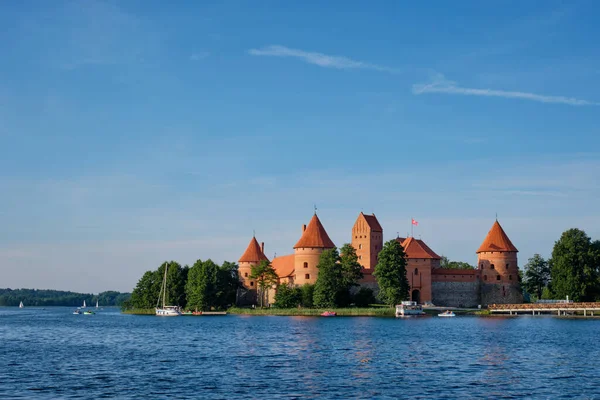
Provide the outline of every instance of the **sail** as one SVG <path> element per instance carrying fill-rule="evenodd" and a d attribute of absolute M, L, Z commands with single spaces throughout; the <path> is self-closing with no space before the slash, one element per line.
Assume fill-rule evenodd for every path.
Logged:
<path fill-rule="evenodd" d="M 100 307 L 98 305 L 98 299 L 96 303 L 96 308 Z"/>
<path fill-rule="evenodd" d="M 23 308 L 24 306 L 22 301 L 21 300 L 19 307 L 19 308 Z"/>
<path fill-rule="evenodd" d="M 86 303 L 84 299 L 82 308 L 86 308 Z"/>

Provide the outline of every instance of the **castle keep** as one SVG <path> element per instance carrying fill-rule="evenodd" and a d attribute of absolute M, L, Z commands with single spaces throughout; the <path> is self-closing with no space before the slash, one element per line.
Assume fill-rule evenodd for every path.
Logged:
<path fill-rule="evenodd" d="M 495 221 L 476 253 L 478 257 L 476 269 L 470 270 L 441 268 L 440 264 L 441 258 L 422 240 L 412 237 L 395 239 L 404 247 L 407 262 L 406 271 L 410 287 L 409 295 L 411 300 L 421 303 L 432 303 L 437 306 L 475 307 L 479 305 L 515 303 L 521 303 L 523 299 L 518 274 L 517 250 L 504 231 L 499 222 Z M 335 247 L 315 212 L 308 225 L 303 225 L 300 238 L 293 248 L 295 253 L 274 258 L 271 263 L 279 278 L 279 282 L 299 285 L 315 283 L 317 279 L 319 258 L 323 251 Z M 370 287 L 377 293 L 378 287 L 373 273 L 383 244 L 383 229 L 375 215 L 365 215 L 361 211 L 352 229 L 351 245 L 355 248 L 364 277 L 360 285 Z M 252 266 L 269 259 L 264 255 L 264 243 L 259 244 L 254 236 L 239 261 L 240 278 L 247 292 L 239 299 L 240 303 L 252 303 L 256 297 L 256 283 L 250 278 Z"/>

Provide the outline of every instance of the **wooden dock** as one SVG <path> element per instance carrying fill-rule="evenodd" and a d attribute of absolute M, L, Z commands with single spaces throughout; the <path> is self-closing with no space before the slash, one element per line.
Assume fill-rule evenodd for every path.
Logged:
<path fill-rule="evenodd" d="M 565 315 L 571 315 L 582 311 L 584 316 L 594 316 L 594 311 L 600 316 L 600 302 L 583 302 L 579 303 L 571 302 L 558 302 L 556 303 L 543 303 L 521 304 L 494 304 L 487 307 L 491 313 L 503 313 L 511 315 L 525 314 L 534 315 L 548 314 Z"/>

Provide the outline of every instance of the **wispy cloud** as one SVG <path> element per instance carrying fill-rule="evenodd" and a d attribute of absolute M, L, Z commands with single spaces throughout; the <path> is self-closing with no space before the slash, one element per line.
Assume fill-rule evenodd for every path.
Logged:
<path fill-rule="evenodd" d="M 459 86 L 455 81 L 448 80 L 441 74 L 437 74 L 430 83 L 424 84 L 415 84 L 412 88 L 412 92 L 417 95 L 428 93 L 441 93 L 474 96 L 497 97 L 519 99 L 548 103 L 563 104 L 574 106 L 600 106 L 600 103 L 575 98 L 571 97 L 542 95 L 533 93 L 516 91 L 510 91 L 490 89 L 467 88 Z"/>
<path fill-rule="evenodd" d="M 248 54 L 256 56 L 288 57 L 297 58 L 307 63 L 317 65 L 324 68 L 345 69 L 363 69 L 391 73 L 400 73 L 398 69 L 393 68 L 351 59 L 347 57 L 331 55 L 315 52 L 309 52 L 297 49 L 294 49 L 279 45 L 271 45 L 257 49 L 252 49 L 248 50 Z"/>

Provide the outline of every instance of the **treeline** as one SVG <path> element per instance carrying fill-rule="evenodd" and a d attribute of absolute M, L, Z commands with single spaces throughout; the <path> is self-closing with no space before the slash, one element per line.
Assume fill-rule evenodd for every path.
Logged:
<path fill-rule="evenodd" d="M 133 291 L 130 300 L 123 304 L 123 309 L 149 309 L 157 306 L 166 267 L 167 267 L 166 293 L 165 304 L 179 306 L 186 309 L 197 310 L 225 309 L 235 304 L 237 291 L 241 285 L 238 274 L 238 264 L 230 262 L 225 262 L 220 266 L 209 259 L 205 261 L 197 260 L 192 267 L 182 266 L 174 261 L 164 263 L 155 270 L 145 272 Z"/>
<path fill-rule="evenodd" d="M 18 306 L 22 301 L 25 306 L 72 306 L 77 307 L 82 305 L 84 301 L 90 306 L 95 305 L 96 301 L 102 306 L 121 306 L 124 302 L 130 298 L 131 294 L 114 291 L 105 291 L 97 295 L 80 293 L 67 291 L 28 289 L 10 289 L 0 289 L 0 306 Z"/>
<path fill-rule="evenodd" d="M 476 269 L 476 267 L 468 263 L 464 262 L 454 261 L 450 261 L 446 256 L 442 256 L 440 262 L 440 267 L 444 269 Z"/>
<path fill-rule="evenodd" d="M 572 301 L 600 301 L 600 240 L 593 241 L 582 229 L 569 229 L 562 234 L 559 240 L 555 242 L 550 260 L 546 260 L 537 253 L 533 256 L 524 267 L 523 288 L 527 297 L 533 302 L 539 299 L 566 299 L 567 295 Z"/>

